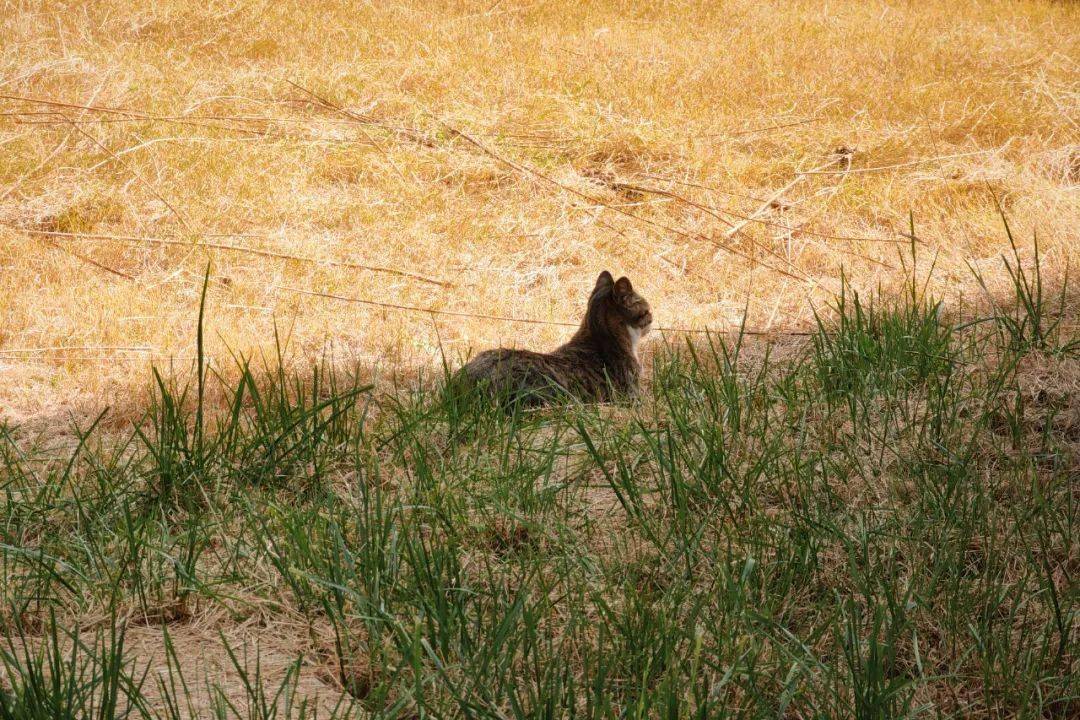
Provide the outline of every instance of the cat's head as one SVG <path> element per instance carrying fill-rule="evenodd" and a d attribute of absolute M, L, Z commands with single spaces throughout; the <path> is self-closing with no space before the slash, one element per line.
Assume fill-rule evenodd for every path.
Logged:
<path fill-rule="evenodd" d="M 601 333 L 616 337 L 623 337 L 624 332 L 635 351 L 637 341 L 648 333 L 652 326 L 653 318 L 649 304 L 641 295 L 637 293 L 629 279 L 624 276 L 615 281 L 610 272 L 605 270 L 599 276 L 591 294 L 587 321 L 594 333 Z"/>

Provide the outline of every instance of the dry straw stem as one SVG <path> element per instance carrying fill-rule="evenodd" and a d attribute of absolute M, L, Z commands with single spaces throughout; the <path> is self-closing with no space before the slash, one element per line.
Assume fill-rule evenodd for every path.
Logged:
<path fill-rule="evenodd" d="M 691 239 L 695 236 L 680 230 L 642 217 L 626 210 L 624 206 L 605 202 L 604 200 L 578 190 L 556 180 L 532 167 L 512 161 L 458 129 L 452 126 L 442 118 L 433 117 L 434 121 L 445 128 L 455 137 L 461 138 L 484 154 L 520 173 L 547 183 L 563 191 L 657 229 Z M 316 99 L 318 103 L 360 123 L 374 124 L 385 128 L 385 125 L 348 111 L 310 90 L 288 79 L 289 84 Z M 735 249 L 704 236 L 697 237 L 706 240 L 726 251 L 794 279 L 802 279 L 797 275 L 763 262 Z M 429 145 L 433 144 L 430 140 L 416 133 L 406 135 L 412 140 L 423 139 L 422 144 Z"/>
<path fill-rule="evenodd" d="M 991 192 L 1000 196 L 1022 246 L 1037 226 L 1050 270 L 1080 261 L 1080 173 L 1074 161 L 1080 101 L 1074 92 L 1080 11 L 1075 3 L 931 0 L 911 7 L 877 0 L 830 3 L 692 2 L 628 7 L 617 2 L 507 4 L 485 14 L 460 5 L 413 2 L 238 5 L 229 12 L 167 0 L 150 5 L 94 0 L 61 15 L 35 0 L 0 15 L 0 223 L 70 233 L 50 239 L 85 258 L 49 249 L 20 232 L 0 231 L 0 347 L 152 345 L 165 357 L 190 353 L 204 250 L 214 253 L 214 274 L 232 280 L 209 290 L 207 352 L 227 361 L 229 351 L 271 351 L 276 323 L 292 328 L 293 361 L 315 356 L 329 337 L 356 355 L 408 367 L 438 364 L 440 346 L 461 352 L 501 344 L 547 349 L 564 339 L 565 327 L 495 322 L 482 316 L 576 319 L 595 274 L 605 268 L 630 276 L 653 305 L 659 324 L 701 328 L 746 325 L 806 328 L 836 289 L 840 267 L 859 290 L 897 286 L 895 231 L 915 212 L 921 271 L 938 256 L 929 291 L 952 302 L 979 295 L 966 263 L 976 260 L 992 293 L 1007 293 L 1008 278 L 998 259 L 1008 246 Z M 4 368 L 0 408 L 18 418 L 108 404 L 146 383 L 145 371 L 128 363 L 64 365 Z M 414 307 L 452 307 L 472 314 L 434 328 L 427 314 L 400 311 L 377 318 L 356 302 L 293 303 L 278 284 Z M 862 173 L 808 175 L 785 195 L 782 207 L 761 209 L 764 199 L 790 182 L 807 158 L 825 158 L 838 146 L 870 148 L 856 157 Z M 631 188 L 669 192 L 668 202 L 625 207 Z M 155 238 L 165 250 L 149 261 L 135 238 Z M 450 290 L 412 276 L 455 284 Z"/>
<path fill-rule="evenodd" d="M 110 267 L 76 251 L 62 246 L 51 240 L 46 238 L 44 241 L 46 245 L 61 252 L 69 254 L 82 261 L 116 276 L 132 281 L 135 280 L 134 276 L 114 268 Z"/>
<path fill-rule="evenodd" d="M 286 80 L 288 84 L 314 97 L 320 104 L 344 115 L 346 118 L 359 121 L 360 123 L 371 122 L 332 103 L 309 90 L 299 85 L 291 80 Z M 400 178 L 406 181 L 405 175 L 382 146 L 365 130 L 361 127 L 361 131 L 365 137 L 379 152 L 386 160 Z"/>
<path fill-rule="evenodd" d="M 782 198 L 801 182 L 806 175 L 830 167 L 838 162 L 851 162 L 849 157 L 837 156 L 818 166 L 808 173 L 797 171 L 794 178 L 763 200 L 760 206 L 738 223 L 734 225 L 725 232 L 725 237 L 730 238 L 741 232 L 746 225 L 757 220 L 760 215 L 776 205 Z"/>
<path fill-rule="evenodd" d="M 606 202 L 602 199 L 580 191 L 556 180 L 534 168 L 508 159 L 450 124 L 442 118 L 433 117 L 434 121 L 445 128 L 455 137 L 461 138 L 484 154 L 520 173 L 542 181 L 570 194 L 616 212 L 627 217 L 656 229 L 690 239 L 703 239 L 728 252 L 748 260 L 753 264 L 759 264 L 773 271 L 794 279 L 806 279 L 801 276 L 762 261 L 709 237 L 691 234 L 630 212 L 623 206 Z M 290 85 L 310 95 L 322 105 L 355 120 L 359 123 L 380 124 L 346 110 L 308 89 L 288 79 Z M 410 139 L 416 139 L 420 135 L 409 135 Z M 430 140 L 424 139 L 424 144 L 430 144 Z"/>
<path fill-rule="evenodd" d="M 0 99 L 5 99 L 67 109 L 74 109 L 119 115 L 131 118 L 142 119 L 150 119 L 149 115 L 136 111 L 125 109 L 99 106 L 91 104 L 81 104 L 66 102 L 50 99 L 4 93 L 0 95 Z M 69 122 L 65 119 L 61 118 L 55 122 Z M 11 114 L 19 115 L 24 114 L 16 112 Z"/>
<path fill-rule="evenodd" d="M 487 320 L 498 322 L 566 327 L 578 327 L 581 323 L 561 320 L 545 320 L 529 318 L 505 316 L 428 308 L 390 303 L 361 298 L 301 289 L 287 286 L 275 286 L 279 289 L 295 293 L 393 310 L 423 314 Z M 810 336 L 810 332 L 778 329 L 755 330 L 743 328 L 734 329 L 688 328 L 659 326 L 655 329 L 661 332 L 684 334 L 726 334 L 730 333 L 759 336 Z"/>
<path fill-rule="evenodd" d="M 300 294 L 343 301 L 387 309 L 431 315 L 437 315 L 464 318 L 471 318 L 513 323 L 547 325 L 565 327 L 577 327 L 578 323 L 562 321 L 547 321 L 543 320 L 476 313 L 419 307 L 379 301 L 330 293 L 325 293 L 286 286 L 274 286 L 278 289 Z"/>
<path fill-rule="evenodd" d="M 136 170 L 94 136 L 70 121 L 65 114 L 60 117 L 66 122 L 78 133 L 86 138 L 112 158 L 115 162 L 123 167 L 134 177 L 148 188 L 152 194 L 169 209 L 189 235 L 195 232 L 185 217 L 176 206 L 165 197 L 155 185 L 145 178 Z"/>
<path fill-rule="evenodd" d="M 185 241 L 154 237 L 79 233 L 43 230 L 31 228 L 12 228 L 18 231 L 29 234 L 89 241 L 111 241 L 137 245 L 146 244 L 205 248 L 331 267 L 341 267 L 395 275 L 446 288 L 454 286 L 450 282 L 398 269 L 341 260 L 327 259 L 303 256 L 202 240 Z M 133 280 L 129 274 L 111 271 Z M 50 243 L 53 247 L 70 252 L 54 243 Z M 89 262 L 94 261 L 78 256 Z M 246 237 L 258 237 L 247 234 Z"/>
<path fill-rule="evenodd" d="M 26 180 L 51 163 L 53 159 L 67 146 L 76 130 L 72 129 L 57 143 L 53 149 L 32 168 L 27 171 L 0 194 L 0 204 Z M 75 121 L 82 120 L 90 108 L 84 106 Z M 91 97 L 95 98 L 102 89 L 105 83 L 101 83 Z M 10 98 L 13 96 L 0 96 Z"/>
<path fill-rule="evenodd" d="M 99 351 L 153 353 L 153 348 L 141 346 L 62 346 L 19 348 L 6 348 L 0 349 L 0 355 L 10 355 L 76 351 Z"/>
<path fill-rule="evenodd" d="M 693 201 L 677 194 L 668 191 L 638 186 L 626 183 L 617 183 L 613 185 L 619 189 L 658 195 L 669 198 L 686 205 L 700 210 L 727 226 L 734 228 L 733 224 L 721 216 L 717 210 Z M 750 238 L 751 245 L 784 263 L 790 264 L 790 261 L 779 252 L 769 247 L 760 245 Z M 716 243 L 712 237 L 708 239 L 722 251 L 726 251 L 726 246 Z M 726 237 L 731 237 L 730 233 Z"/>
<path fill-rule="evenodd" d="M 908 162 L 879 166 L 860 168 L 850 168 L 842 170 L 829 170 L 822 168 L 817 168 L 805 171 L 798 171 L 798 175 L 845 175 L 878 172 L 899 169 L 929 163 L 1001 152 L 1007 148 L 1007 144 L 1001 148 L 994 148 L 919 159 Z"/>
<path fill-rule="evenodd" d="M 29 121 L 15 120 L 15 124 L 53 124 L 64 123 L 76 125 L 91 124 L 144 122 L 165 122 L 194 127 L 230 130 L 260 136 L 266 133 L 244 127 L 233 125 L 223 125 L 204 121 L 223 120 L 248 120 L 254 118 L 241 118 L 222 116 L 214 116 L 206 117 L 177 115 L 173 116 L 155 115 L 134 109 L 102 107 L 90 104 L 80 104 L 12 94 L 0 94 L 0 99 L 4 99 L 59 108 L 81 110 L 81 116 L 77 119 L 69 118 L 61 112 L 10 112 L 3 115 L 19 118 L 28 115 L 44 115 L 46 119 Z M 108 118 L 84 118 L 87 112 L 109 114 Z"/>
<path fill-rule="evenodd" d="M 819 232 L 800 227 L 795 227 L 751 215 L 743 214 L 731 209 L 697 203 L 679 195 L 665 190 L 627 183 L 617 183 L 619 187 L 640 192 L 667 196 L 704 211 L 730 227 L 735 228 L 734 224 L 719 215 L 726 214 L 743 221 L 735 232 L 727 231 L 733 236 L 747 224 L 754 223 L 793 233 L 828 239 L 859 243 L 900 243 L 905 241 L 883 237 L 847 236 Z M 645 177 L 694 186 L 714 192 L 733 194 L 703 186 L 686 183 L 660 176 L 646 175 Z M 777 199 L 764 200 L 754 196 L 742 195 L 742 197 L 762 203 L 759 212 L 769 208 Z"/>
<path fill-rule="evenodd" d="M 509 160 L 442 120 L 436 120 L 456 136 L 461 138 L 485 154 L 515 170 L 554 186 L 563 191 L 613 211 L 655 229 L 689 239 L 698 239 L 710 242 L 728 252 L 748 260 L 753 264 L 759 264 L 777 273 L 793 279 L 806 280 L 804 276 L 798 275 L 764 262 L 730 246 L 720 243 L 709 237 L 690 233 L 630 212 L 618 205 L 607 203 L 601 199 L 575 189 L 548 176 L 533 168 Z"/>

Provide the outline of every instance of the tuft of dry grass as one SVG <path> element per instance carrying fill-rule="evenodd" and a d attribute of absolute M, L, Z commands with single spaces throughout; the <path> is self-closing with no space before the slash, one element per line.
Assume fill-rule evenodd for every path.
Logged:
<path fill-rule="evenodd" d="M 0 406 L 8 419 L 54 417 L 68 410 L 124 401 L 146 376 L 146 362 L 190 362 L 199 279 L 208 261 L 215 278 L 209 352 L 215 359 L 269 347 L 276 327 L 288 329 L 291 356 L 302 359 L 333 349 L 340 358 L 401 367 L 437 364 L 441 344 L 452 357 L 495 342 L 550 346 L 565 334 L 558 326 L 511 326 L 480 318 L 436 319 L 282 292 L 283 285 L 445 310 L 573 321 L 595 272 L 606 267 L 633 276 L 664 324 L 724 329 L 747 317 L 752 327 L 800 327 L 835 289 L 840 266 L 858 287 L 891 286 L 897 265 L 895 244 L 913 212 L 939 291 L 953 301 L 978 294 L 966 262 L 986 268 L 1003 249 L 997 201 L 1007 210 L 1020 238 L 1039 231 L 1048 268 L 1062 268 L 1077 256 L 1080 7 L 1053 2 L 738 2 L 714 3 L 496 3 L 486 8 L 467 2 L 269 5 L 91 2 L 67 9 L 43 2 L 7 3 L 0 25 Z M 151 347 L 136 357 L 101 351 L 16 353 L 25 347 Z M 387 267 L 453 282 L 446 288 L 357 265 Z M 799 174 L 829 161 L 842 148 L 844 163 L 819 174 Z M 168 239 L 174 244 L 110 241 L 108 235 Z M 251 254 L 219 250 L 221 244 L 250 248 Z M 42 228 L 71 234 L 45 239 Z"/>

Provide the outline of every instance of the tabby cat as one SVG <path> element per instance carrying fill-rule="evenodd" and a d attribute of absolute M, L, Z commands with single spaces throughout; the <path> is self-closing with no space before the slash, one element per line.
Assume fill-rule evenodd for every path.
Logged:
<path fill-rule="evenodd" d="M 568 394 L 583 400 L 608 400 L 619 394 L 637 394 L 641 366 L 638 356 L 639 341 L 649 332 L 653 320 L 649 304 L 634 289 L 629 279 L 623 276 L 616 281 L 607 270 L 599 275 L 589 298 L 585 316 L 579 328 L 568 342 L 550 353 L 541 353 L 524 350 L 494 349 L 481 352 L 458 372 L 471 386 L 482 387 L 496 397 L 513 403 L 522 402 L 527 405 L 545 404 L 559 396 Z"/>

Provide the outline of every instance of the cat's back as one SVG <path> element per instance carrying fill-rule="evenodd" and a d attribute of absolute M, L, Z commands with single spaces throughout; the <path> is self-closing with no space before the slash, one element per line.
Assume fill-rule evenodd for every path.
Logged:
<path fill-rule="evenodd" d="M 469 378 L 475 381 L 484 380 L 493 380 L 501 377 L 518 376 L 545 369 L 549 362 L 549 357 L 541 353 L 524 350 L 499 348 L 484 351 L 478 354 L 462 367 L 462 372 Z"/>
<path fill-rule="evenodd" d="M 522 393 L 539 393 L 565 386 L 564 370 L 551 355 L 525 350 L 499 348 L 481 352 L 462 367 L 459 373 L 472 384 L 485 384 L 497 393 L 512 396 Z"/>

